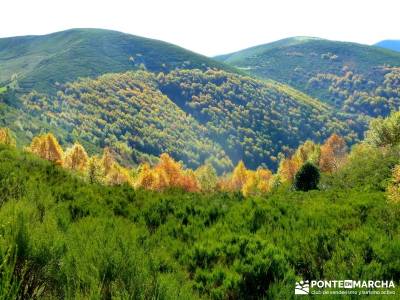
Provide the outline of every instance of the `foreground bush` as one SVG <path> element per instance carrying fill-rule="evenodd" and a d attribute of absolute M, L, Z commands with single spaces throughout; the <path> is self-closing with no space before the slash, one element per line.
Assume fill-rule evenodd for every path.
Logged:
<path fill-rule="evenodd" d="M 158 192 L 132 189 L 129 185 L 105 186 L 85 181 L 81 177 L 49 162 L 4 146 L 0 146 L 0 253 L 6 253 L 8 248 L 16 249 L 15 269 L 11 260 L 6 270 L 19 270 L 13 279 L 4 281 L 21 283 L 15 292 L 23 299 L 166 299 L 291 299 L 295 281 L 301 279 L 397 279 L 400 271 L 400 257 L 398 238 L 400 231 L 400 207 L 394 203 L 387 203 L 384 192 L 358 189 L 334 189 L 301 193 L 279 188 L 266 198 L 249 196 L 245 201 L 241 193 L 188 193 L 175 189 Z"/>

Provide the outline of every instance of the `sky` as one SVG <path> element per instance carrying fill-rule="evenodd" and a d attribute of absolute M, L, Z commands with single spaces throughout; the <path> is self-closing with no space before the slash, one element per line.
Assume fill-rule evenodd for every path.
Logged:
<path fill-rule="evenodd" d="M 210 56 L 227 53 L 292 36 L 311 36 L 344 41 L 350 41 L 367 44 L 372 44 L 384 39 L 400 39 L 400 0 L 274 0 L 146 0 L 140 1 L 128 0 L 6 0 L 1 2 L 0 37 L 36 34 L 45 34 L 72 28 L 102 28 L 116 30 L 132 34 L 166 41 L 205 55 Z"/>

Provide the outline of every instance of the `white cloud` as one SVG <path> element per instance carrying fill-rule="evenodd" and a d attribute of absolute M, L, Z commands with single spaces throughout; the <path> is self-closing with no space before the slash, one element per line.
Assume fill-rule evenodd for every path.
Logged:
<path fill-rule="evenodd" d="M 334 1 L 314 0 L 245 0 L 148 0 L 138 1 L 108 0 L 86 0 L 8 0 L 1 4 L 0 36 L 7 36 L 48 33 L 76 27 L 92 27 L 114 29 L 137 35 L 164 40 L 206 55 L 213 55 L 225 53 L 291 36 L 315 36 L 330 39 L 352 41 L 369 44 L 388 38 L 400 38 L 398 15 L 400 8 L 400 1 L 396 0 L 338 0 Z"/>

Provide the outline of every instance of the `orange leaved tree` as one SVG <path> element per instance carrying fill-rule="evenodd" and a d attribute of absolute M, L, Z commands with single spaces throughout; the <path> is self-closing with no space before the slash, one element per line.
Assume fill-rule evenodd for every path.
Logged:
<path fill-rule="evenodd" d="M 347 153 L 347 146 L 345 140 L 340 136 L 336 134 L 332 134 L 325 142 L 321 147 L 321 151 L 320 155 L 319 166 L 322 172 L 332 173 L 339 169 L 344 163 L 346 159 Z"/>

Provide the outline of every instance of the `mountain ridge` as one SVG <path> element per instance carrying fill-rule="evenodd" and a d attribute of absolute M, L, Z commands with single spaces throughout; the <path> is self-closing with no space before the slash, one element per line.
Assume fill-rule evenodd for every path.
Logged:
<path fill-rule="evenodd" d="M 235 73 L 235 69 L 202 55 L 163 41 L 141 37 L 111 30 L 78 28 L 42 35 L 33 35 L 5 38 L 0 39 L 0 67 L 4 70 L 0 76 L 0 83 L 5 84 L 17 80 L 22 90 L 35 89 L 41 91 L 56 90 L 56 85 L 75 80 L 79 77 L 92 77 L 107 73 L 123 72 L 131 70 L 144 69 L 154 72 L 165 72 L 177 68 L 197 68 L 204 69 L 211 68 L 224 69 Z"/>
<path fill-rule="evenodd" d="M 288 154 L 300 144 L 310 138 L 320 143 L 332 133 L 342 134 L 350 144 L 360 139 L 370 116 L 385 115 L 400 102 L 395 88 L 400 69 L 379 70 L 381 81 L 371 88 L 368 73 L 375 70 L 376 63 L 364 63 L 370 53 L 378 53 L 378 65 L 388 59 L 396 62 L 400 54 L 391 51 L 353 43 L 329 41 L 314 37 L 294 37 L 250 48 L 249 59 L 238 65 L 221 63 L 171 44 L 103 29 L 73 29 L 42 36 L 27 36 L 0 40 L 0 66 L 7 66 L 4 61 L 12 64 L 17 69 L 27 62 L 24 72 L 2 90 L 10 94 L 15 90 L 15 103 L 9 99 L 3 102 L 14 107 L 8 112 L 12 116 L 19 110 L 37 120 L 37 124 L 47 123 L 51 128 L 61 128 L 59 139 L 67 143 L 73 140 L 80 141 L 93 152 L 107 146 L 116 146 L 129 163 L 140 161 L 143 153 L 155 157 L 166 151 L 191 167 L 195 167 L 212 159 L 221 173 L 242 159 L 251 169 L 263 164 L 275 170 L 283 153 Z M 21 128 L 35 134 L 38 130 L 25 123 Z M 240 59 L 246 56 L 230 54 L 224 60 Z M 250 62 L 255 70 L 237 71 Z M 354 84 L 357 88 L 352 95 L 346 88 Z M 375 95 L 363 94 L 366 88 L 374 90 Z M 6 117 L 4 123 L 5 127 L 13 117 Z M 385 102 L 385 93 L 394 99 Z M 348 64 L 354 72 L 344 70 Z M 329 94 L 331 90 L 344 97 Z M 172 114 L 179 117 L 173 122 Z M 35 60 L 26 62 L 27 57 Z M 356 64 L 350 64 L 352 58 Z"/>

